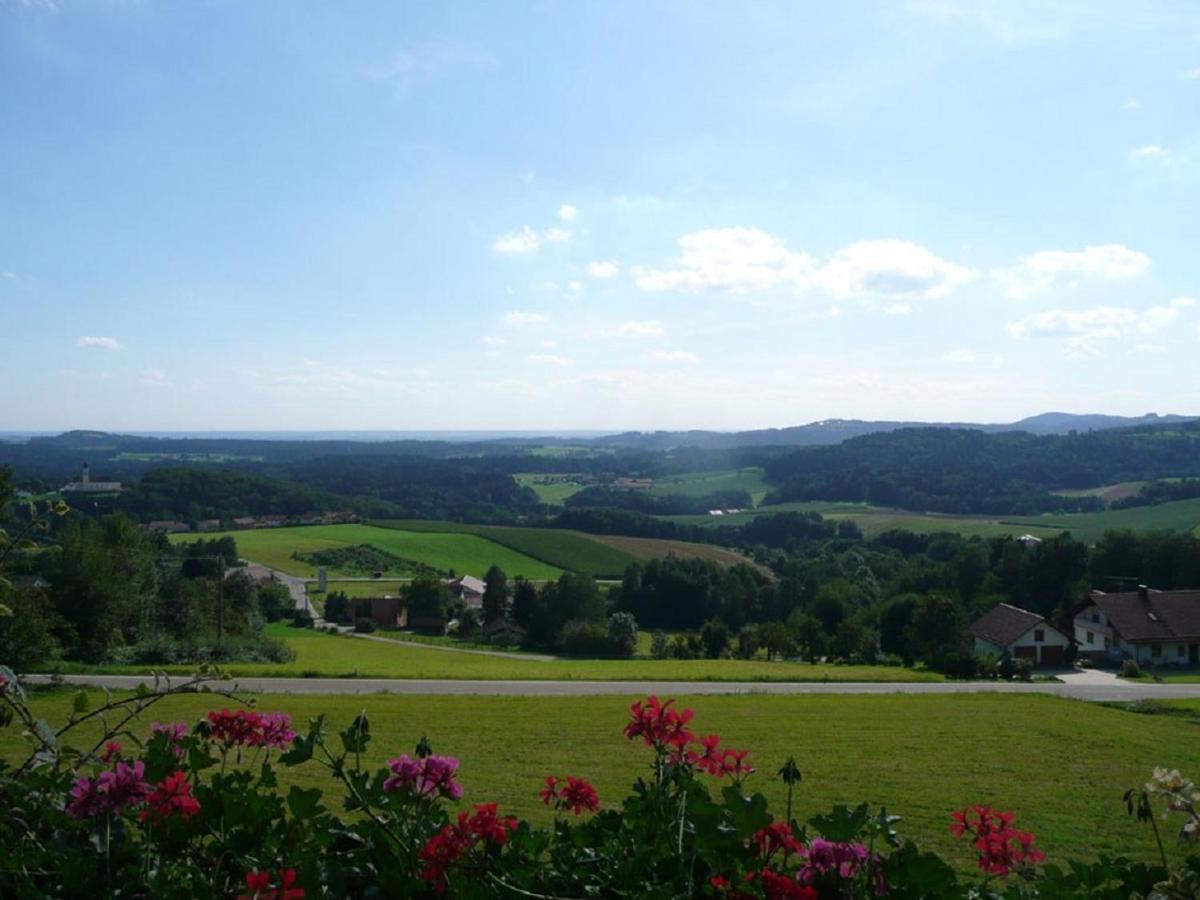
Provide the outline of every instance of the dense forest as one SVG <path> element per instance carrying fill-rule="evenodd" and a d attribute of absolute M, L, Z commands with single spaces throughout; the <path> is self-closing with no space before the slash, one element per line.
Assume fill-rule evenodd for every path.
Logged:
<path fill-rule="evenodd" d="M 767 463 L 767 478 L 779 487 L 766 498 L 767 503 L 795 500 L 861 501 L 882 506 L 965 514 L 1011 515 L 1094 510 L 1103 507 L 1098 497 L 1055 495 L 1055 490 L 1092 488 L 1111 483 L 1200 474 L 1200 422 L 1173 425 L 1061 435 L 1038 436 L 1020 432 L 988 434 L 979 431 L 923 428 L 857 437 L 837 446 L 803 449 Z"/>

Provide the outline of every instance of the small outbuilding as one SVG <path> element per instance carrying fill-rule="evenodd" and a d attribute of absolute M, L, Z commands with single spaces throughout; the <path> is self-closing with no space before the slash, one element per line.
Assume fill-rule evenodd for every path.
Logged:
<path fill-rule="evenodd" d="M 974 638 L 976 654 L 990 654 L 1001 656 L 1007 652 L 1011 657 L 1028 659 L 1036 666 L 1056 666 L 1062 664 L 1065 650 L 1074 643 L 1070 637 L 1052 625 L 1041 615 L 1001 602 L 971 624 L 968 629 Z"/>

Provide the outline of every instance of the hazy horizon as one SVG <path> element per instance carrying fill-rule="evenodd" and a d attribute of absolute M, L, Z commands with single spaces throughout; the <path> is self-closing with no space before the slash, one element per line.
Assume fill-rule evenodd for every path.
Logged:
<path fill-rule="evenodd" d="M 1200 380 L 1185 373 L 1200 344 L 1200 264 L 1193 221 L 1200 199 L 1200 9 L 1173 3 L 976 3 L 936 0 L 816 7 L 779 3 L 368 4 L 364 7 L 34 0 L 0 6 L 0 197 L 0 303 L 4 324 L 0 428 L 56 432 L 62 422 L 102 423 L 108 431 L 596 432 L 787 427 L 828 418 L 1004 424 L 1051 409 L 1124 415 L 1200 408 Z"/>

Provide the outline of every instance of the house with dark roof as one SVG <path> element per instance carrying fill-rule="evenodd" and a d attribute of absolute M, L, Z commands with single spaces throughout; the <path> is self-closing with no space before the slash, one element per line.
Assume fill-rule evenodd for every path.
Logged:
<path fill-rule="evenodd" d="M 451 598 L 460 601 L 469 609 L 482 609 L 483 596 L 486 586 L 483 581 L 473 576 L 467 575 L 447 582 L 447 588 Z"/>
<path fill-rule="evenodd" d="M 1011 657 L 1028 659 L 1036 666 L 1062 665 L 1064 650 L 1073 643 L 1070 637 L 1052 625 L 1041 615 L 1001 602 L 971 624 L 968 629 L 975 639 L 975 654 L 1001 656 L 1007 652 Z"/>
<path fill-rule="evenodd" d="M 1123 659 L 1130 658 L 1143 665 L 1200 665 L 1200 590 L 1160 591 L 1141 585 L 1136 591 L 1113 593 L 1094 591 L 1074 612 L 1073 625 L 1080 652 L 1093 658 Z"/>

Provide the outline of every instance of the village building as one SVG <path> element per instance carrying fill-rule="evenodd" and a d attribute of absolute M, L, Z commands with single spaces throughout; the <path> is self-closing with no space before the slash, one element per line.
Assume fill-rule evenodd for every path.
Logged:
<path fill-rule="evenodd" d="M 146 527 L 148 531 L 163 533 L 182 533 L 192 531 L 188 523 L 175 520 L 157 520 L 149 522 Z"/>
<path fill-rule="evenodd" d="M 83 462 L 81 469 L 81 475 L 80 480 L 71 482 L 61 487 L 60 492 L 68 494 L 99 494 L 120 493 L 123 489 L 121 482 L 109 480 L 91 481 L 89 463 Z"/>
<path fill-rule="evenodd" d="M 1118 661 L 1125 658 L 1133 659 L 1140 665 L 1155 666 L 1200 665 L 1200 590 L 1160 591 L 1140 585 L 1136 591 L 1113 593 L 1092 590 L 1086 602 L 1076 608 L 1073 625 L 1080 653 L 1097 660 Z"/>
<path fill-rule="evenodd" d="M 221 529 L 221 521 L 218 519 L 207 519 L 197 522 L 197 530 L 203 532 L 217 531 Z"/>
<path fill-rule="evenodd" d="M 483 596 L 486 586 L 484 582 L 476 577 L 467 575 L 447 582 L 447 586 L 451 599 L 460 601 L 469 609 L 482 609 Z"/>
<path fill-rule="evenodd" d="M 968 629 L 974 638 L 976 654 L 1002 656 L 1007 653 L 1014 658 L 1030 660 L 1035 666 L 1054 666 L 1062 664 L 1065 650 L 1073 643 L 1070 637 L 1052 625 L 1041 615 L 1004 603 L 1000 603 L 971 624 Z"/>

